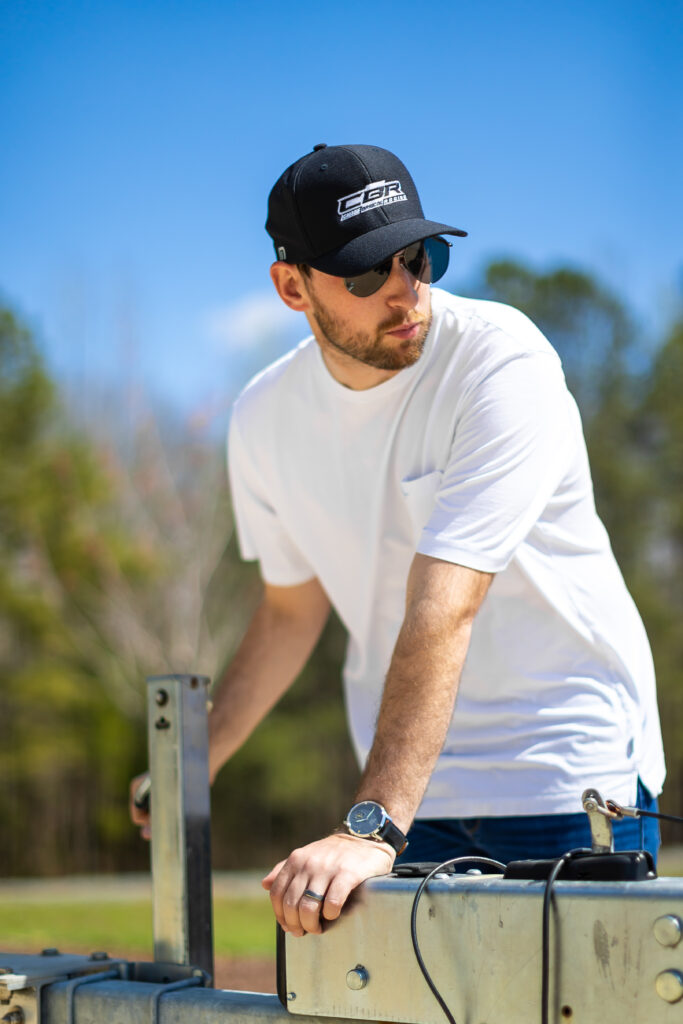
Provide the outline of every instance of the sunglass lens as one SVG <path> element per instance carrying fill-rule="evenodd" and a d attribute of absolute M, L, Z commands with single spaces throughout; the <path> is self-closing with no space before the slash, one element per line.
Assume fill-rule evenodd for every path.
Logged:
<path fill-rule="evenodd" d="M 349 278 L 345 278 L 345 287 L 349 292 L 358 297 L 368 297 L 378 291 L 387 280 L 391 271 L 392 263 L 392 257 L 382 263 L 362 274 Z"/>
<path fill-rule="evenodd" d="M 426 280 L 435 283 L 443 277 L 448 267 L 450 251 L 450 246 L 448 242 L 438 237 L 430 237 L 425 240 L 424 245 L 427 258 L 424 263 L 429 265 L 430 271 L 427 278 L 419 278 L 424 281 Z"/>
<path fill-rule="evenodd" d="M 403 257 L 403 263 L 412 276 L 423 282 L 428 282 L 430 279 L 430 268 L 426 253 L 425 245 L 423 241 L 419 241 L 410 245 L 404 250 Z"/>

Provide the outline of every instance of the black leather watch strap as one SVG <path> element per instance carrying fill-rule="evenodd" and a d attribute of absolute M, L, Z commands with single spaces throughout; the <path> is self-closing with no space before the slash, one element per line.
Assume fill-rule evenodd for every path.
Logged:
<path fill-rule="evenodd" d="M 378 834 L 380 838 L 394 848 L 399 856 L 405 849 L 408 844 L 406 837 L 402 831 L 398 828 L 390 818 L 387 819 Z"/>

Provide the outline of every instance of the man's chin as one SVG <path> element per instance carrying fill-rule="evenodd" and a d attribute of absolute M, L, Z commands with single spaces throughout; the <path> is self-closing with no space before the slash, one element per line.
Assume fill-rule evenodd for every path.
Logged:
<path fill-rule="evenodd" d="M 404 342 L 368 354 L 362 361 L 380 370 L 399 370 L 414 365 L 419 359 L 424 349 L 424 339 L 420 343 L 414 342 Z"/>
<path fill-rule="evenodd" d="M 416 337 L 404 339 L 386 333 L 373 354 L 378 360 L 374 365 L 380 369 L 401 369 L 415 364 L 421 356 L 424 349 L 429 326 L 427 322 Z"/>

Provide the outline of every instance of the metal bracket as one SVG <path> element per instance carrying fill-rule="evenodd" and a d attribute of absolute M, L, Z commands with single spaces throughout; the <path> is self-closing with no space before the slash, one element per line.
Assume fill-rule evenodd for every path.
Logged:
<path fill-rule="evenodd" d="M 188 978 L 170 983 L 156 990 L 152 996 L 150 1006 L 150 1020 L 149 1024 L 158 1024 L 159 1012 L 159 1002 L 162 996 L 169 992 L 184 988 L 199 986 L 203 985 L 203 977 L 200 971 L 199 976 Z"/>
<path fill-rule="evenodd" d="M 74 994 L 76 989 L 84 985 L 105 980 L 112 978 L 120 978 L 120 972 L 116 968 L 108 971 L 98 972 L 74 978 L 67 983 L 67 1024 L 75 1024 L 75 1003 Z"/>
<path fill-rule="evenodd" d="M 596 854 L 605 854 L 614 852 L 614 846 L 613 833 L 611 821 L 614 816 L 607 807 L 601 794 L 596 789 L 590 788 L 584 791 L 582 797 L 583 809 L 588 815 L 591 832 L 592 852 Z"/>

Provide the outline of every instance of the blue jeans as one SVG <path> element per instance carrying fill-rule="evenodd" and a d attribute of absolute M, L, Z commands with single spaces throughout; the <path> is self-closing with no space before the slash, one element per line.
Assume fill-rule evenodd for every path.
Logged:
<path fill-rule="evenodd" d="M 442 861 L 459 856 L 470 855 L 486 856 L 506 863 L 512 860 L 557 858 L 573 848 L 591 848 L 591 837 L 587 814 L 580 812 L 575 814 L 499 817 L 485 817 L 477 819 L 424 819 L 416 821 L 408 832 L 408 846 L 397 862 Z M 656 818 L 626 818 L 612 823 L 615 850 L 647 849 L 656 863 L 660 843 L 659 824 Z M 657 812 L 658 804 L 639 780 L 636 804 L 640 809 Z"/>

